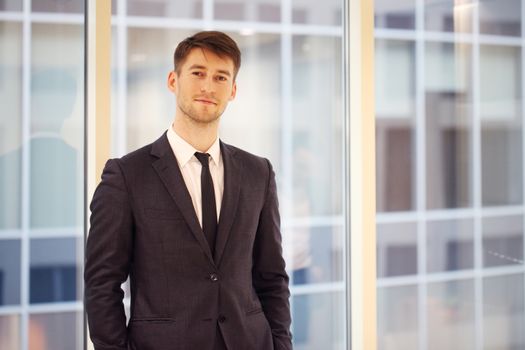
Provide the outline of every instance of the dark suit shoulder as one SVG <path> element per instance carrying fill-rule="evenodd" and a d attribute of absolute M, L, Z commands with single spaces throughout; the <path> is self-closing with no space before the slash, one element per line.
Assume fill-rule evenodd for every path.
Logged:
<path fill-rule="evenodd" d="M 268 159 L 254 154 L 234 146 L 227 144 L 223 143 L 225 149 L 232 153 L 236 158 L 242 161 L 245 169 L 250 170 L 259 175 L 268 173 L 269 169 L 272 169 L 271 163 Z"/>

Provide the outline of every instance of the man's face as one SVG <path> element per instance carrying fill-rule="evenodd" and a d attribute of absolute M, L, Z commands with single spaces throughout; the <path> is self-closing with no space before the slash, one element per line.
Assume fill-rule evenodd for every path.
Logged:
<path fill-rule="evenodd" d="M 205 124 L 217 121 L 224 111 L 228 103 L 235 97 L 236 91 L 236 85 L 234 81 L 234 65 L 232 60 L 226 57 L 222 58 L 209 51 L 198 48 L 194 48 L 190 52 L 178 72 L 170 72 L 168 79 L 168 88 L 176 94 L 177 104 L 177 116 L 190 119 L 195 122 Z"/>

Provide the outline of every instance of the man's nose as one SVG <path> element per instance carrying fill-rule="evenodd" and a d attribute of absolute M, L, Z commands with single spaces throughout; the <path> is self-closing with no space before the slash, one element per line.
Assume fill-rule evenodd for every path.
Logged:
<path fill-rule="evenodd" d="M 213 81 L 211 77 L 207 77 L 202 81 L 201 86 L 201 91 L 204 92 L 213 92 L 214 87 L 213 86 Z"/>

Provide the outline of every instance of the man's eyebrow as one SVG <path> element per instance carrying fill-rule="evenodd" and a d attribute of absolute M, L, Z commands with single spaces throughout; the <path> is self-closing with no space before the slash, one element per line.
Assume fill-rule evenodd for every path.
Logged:
<path fill-rule="evenodd" d="M 191 70 L 194 69 L 200 69 L 207 70 L 207 67 L 198 64 L 194 64 L 188 68 Z M 228 76 L 231 77 L 231 73 L 227 70 L 218 70 L 218 73 L 220 73 Z"/>

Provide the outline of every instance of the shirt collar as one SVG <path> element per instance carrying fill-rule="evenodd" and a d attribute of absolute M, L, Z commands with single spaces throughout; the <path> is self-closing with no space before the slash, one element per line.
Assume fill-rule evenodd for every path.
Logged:
<path fill-rule="evenodd" d="M 194 156 L 195 152 L 199 152 L 190 144 L 181 137 L 174 131 L 172 126 L 170 125 L 167 132 L 167 137 L 170 145 L 181 168 L 183 168 Z M 220 165 L 221 160 L 220 144 L 218 136 L 209 149 L 203 153 L 207 153 L 211 156 L 211 160 L 217 165 Z"/>

